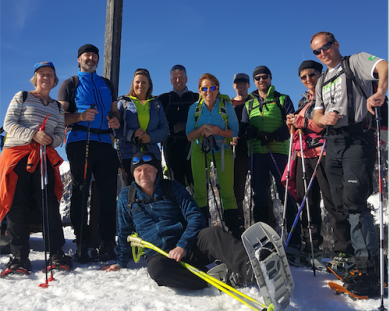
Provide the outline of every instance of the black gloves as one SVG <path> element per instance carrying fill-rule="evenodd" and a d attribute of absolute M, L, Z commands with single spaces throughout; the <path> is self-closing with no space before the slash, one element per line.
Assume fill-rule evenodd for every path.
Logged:
<path fill-rule="evenodd" d="M 246 140 L 250 140 L 257 139 L 258 133 L 258 128 L 252 125 L 251 125 L 247 127 L 245 131 L 244 136 Z"/>
<path fill-rule="evenodd" d="M 266 145 L 271 142 L 276 141 L 280 140 L 279 139 L 278 135 L 276 133 L 260 132 L 258 138 L 260 140 L 262 145 Z"/>

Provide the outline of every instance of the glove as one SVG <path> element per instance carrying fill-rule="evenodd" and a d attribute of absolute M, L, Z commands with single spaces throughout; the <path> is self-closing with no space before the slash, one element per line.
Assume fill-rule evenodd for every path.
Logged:
<path fill-rule="evenodd" d="M 244 135 L 247 140 L 249 140 L 256 139 L 258 135 L 258 131 L 257 127 L 256 127 L 252 125 L 251 125 L 246 128 L 245 133 Z"/>
<path fill-rule="evenodd" d="M 271 142 L 279 140 L 278 139 L 278 135 L 274 133 L 262 132 L 260 132 L 258 138 L 260 140 L 262 145 L 266 145 Z"/>

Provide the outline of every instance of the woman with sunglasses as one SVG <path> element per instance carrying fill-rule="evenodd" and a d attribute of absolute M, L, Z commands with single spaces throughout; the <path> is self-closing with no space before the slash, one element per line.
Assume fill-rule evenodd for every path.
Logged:
<path fill-rule="evenodd" d="M 130 172 L 131 160 L 135 153 L 142 151 L 151 151 L 160 162 L 161 160 L 161 153 L 158 144 L 162 142 L 167 138 L 169 131 L 167 120 L 162 106 L 160 102 L 152 96 L 153 85 L 148 69 L 137 69 L 134 74 L 134 78 L 131 84 L 130 91 L 127 95 L 123 96 L 118 99 L 118 109 L 120 113 L 122 122 L 121 125 L 119 139 L 119 148 L 124 167 L 127 177 L 128 184 L 135 180 Z"/>
<path fill-rule="evenodd" d="M 229 97 L 220 94 L 219 89 L 219 81 L 213 74 L 205 73 L 200 77 L 199 84 L 199 90 L 200 96 L 199 100 L 192 105 L 188 113 L 186 128 L 187 139 L 193 143 L 191 154 L 191 163 L 194 180 L 194 199 L 201 209 L 207 220 L 208 196 L 206 189 L 205 164 L 206 160 L 208 168 L 213 160 L 211 147 L 207 153 L 201 149 L 206 137 L 209 142 L 211 137 L 215 138 L 216 145 L 214 149 L 215 159 L 217 170 L 217 174 L 224 211 L 224 216 L 226 224 L 236 237 L 240 238 L 238 215 L 238 211 L 233 189 L 234 181 L 233 157 L 229 138 L 238 136 L 239 124 L 234 109 L 230 103 Z"/>
<path fill-rule="evenodd" d="M 314 61 L 304 61 L 300 66 L 298 71 L 301 81 L 308 90 L 303 94 L 303 98 L 298 102 L 298 109 L 296 113 L 287 116 L 287 125 L 303 130 L 302 139 L 304 143 L 303 148 L 303 153 L 307 182 L 308 185 L 321 153 L 323 141 L 319 133 L 323 129 L 315 125 L 313 118 L 315 103 L 315 88 L 322 71 L 323 65 Z M 347 218 L 336 211 L 333 205 L 329 186 L 325 171 L 325 153 L 317 169 L 316 176 L 307 199 L 309 204 L 312 228 L 312 234 L 314 251 L 316 264 L 321 264 L 322 256 L 319 247 L 323 242 L 323 238 L 321 234 L 322 221 L 320 204 L 321 198 L 321 191 L 325 209 L 329 211 L 335 244 L 334 248 L 337 253 L 341 252 L 346 253 L 351 252 L 351 248 L 349 234 L 349 224 Z M 306 208 L 304 208 L 302 218 L 303 238 L 305 245 L 301 258 L 301 263 L 310 265 L 311 259 L 311 250 L 307 212 Z M 296 161 L 296 172 L 295 179 L 298 202 L 301 203 L 305 193 L 303 178 L 302 158 L 302 152 L 298 151 Z M 299 134 L 297 130 L 293 140 L 293 146 L 300 150 L 299 144 Z"/>

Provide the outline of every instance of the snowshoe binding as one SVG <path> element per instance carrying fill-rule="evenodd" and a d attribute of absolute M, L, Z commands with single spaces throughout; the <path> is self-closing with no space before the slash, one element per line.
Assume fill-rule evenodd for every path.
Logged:
<path fill-rule="evenodd" d="M 51 255 L 48 261 L 47 268 L 48 271 L 53 270 L 67 271 L 71 271 L 72 269 L 73 264 L 72 259 L 70 256 L 65 255 L 63 251 L 60 251 L 56 253 Z M 43 273 L 45 270 L 44 268 Z"/>
<path fill-rule="evenodd" d="M 11 274 L 28 275 L 32 274 L 31 273 L 31 263 L 29 259 L 27 258 L 22 260 L 21 258 L 17 257 L 11 257 L 5 268 L 2 272 L 0 276 L 1 277 L 3 278 Z"/>

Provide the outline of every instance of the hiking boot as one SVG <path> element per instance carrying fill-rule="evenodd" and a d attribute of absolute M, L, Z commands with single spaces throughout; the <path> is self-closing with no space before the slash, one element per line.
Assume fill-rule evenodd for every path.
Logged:
<path fill-rule="evenodd" d="M 65 255 L 63 251 L 59 251 L 56 253 L 51 255 L 48 261 L 47 265 L 49 270 L 52 269 L 56 269 L 60 270 L 69 271 L 71 270 L 73 265 L 72 258 L 69 256 Z M 51 267 L 50 265 L 51 262 Z"/>
<path fill-rule="evenodd" d="M 286 256 L 290 265 L 297 267 L 303 267 L 303 266 L 300 261 L 300 257 L 301 247 L 300 245 L 291 244 L 291 243 L 286 247 L 285 252 Z"/>
<path fill-rule="evenodd" d="M 311 268 L 312 268 L 312 263 L 313 259 L 312 257 L 311 246 L 306 245 L 304 249 L 301 251 L 300 258 L 300 263 L 305 266 Z M 326 266 L 322 261 L 322 253 L 320 249 L 316 247 L 313 248 L 314 258 L 314 265 L 316 270 L 323 271 L 327 271 L 327 267 Z"/>
<path fill-rule="evenodd" d="M 227 267 L 225 263 L 220 262 L 214 267 L 207 272 L 209 275 L 223 282 L 232 287 L 237 288 L 243 287 L 245 285 L 239 273 L 234 272 Z"/>
<path fill-rule="evenodd" d="M 327 266 L 337 273 L 346 273 L 352 269 L 355 265 L 354 257 L 352 254 L 342 253 L 344 252 L 339 252 L 331 261 L 327 262 Z"/>
<path fill-rule="evenodd" d="M 11 257 L 5 268 L 2 272 L 0 276 L 3 277 L 7 276 L 9 274 L 22 274 L 29 275 L 31 272 L 31 263 L 29 259 L 28 258 L 24 259 L 22 259 L 19 257 Z"/>
<path fill-rule="evenodd" d="M 356 295 L 361 296 L 365 296 L 378 293 L 378 276 L 372 271 L 367 271 L 355 269 L 350 271 L 343 279 L 344 284 L 343 285 L 346 289 Z"/>
<path fill-rule="evenodd" d="M 80 246 L 78 246 L 75 254 L 74 259 L 76 262 L 81 263 L 95 262 L 99 261 L 98 252 L 96 248 Z"/>
<path fill-rule="evenodd" d="M 116 259 L 116 254 L 117 256 L 116 249 L 116 244 L 117 243 L 113 242 L 102 241 L 99 247 L 99 260 L 103 261 L 114 260 Z"/>

